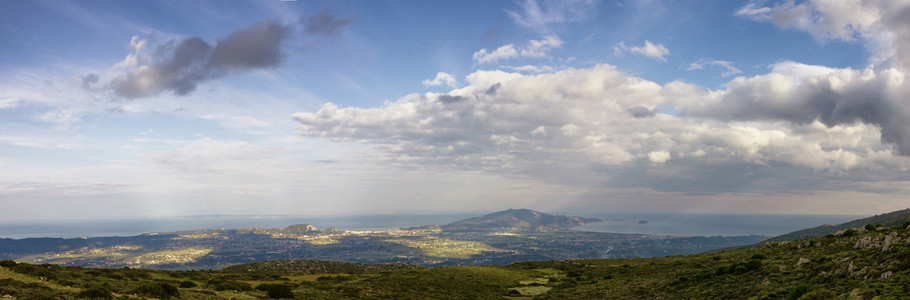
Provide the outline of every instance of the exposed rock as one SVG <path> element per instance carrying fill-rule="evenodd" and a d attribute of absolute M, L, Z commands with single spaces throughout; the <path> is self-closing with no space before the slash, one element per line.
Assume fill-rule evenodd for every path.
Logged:
<path fill-rule="evenodd" d="M 880 280 L 885 280 L 889 278 L 893 275 L 892 271 L 888 271 L 880 275 Z"/>
<path fill-rule="evenodd" d="M 857 240 L 857 241 L 854 247 L 856 249 L 864 249 L 869 248 L 878 247 L 881 245 L 875 240 L 874 240 L 869 236 L 865 236 Z"/>
<path fill-rule="evenodd" d="M 896 232 L 892 232 L 892 233 L 886 236 L 885 236 L 882 247 L 882 252 L 888 251 L 893 242 L 897 239 L 898 235 L 898 233 Z"/>
<path fill-rule="evenodd" d="M 795 266 L 798 267 L 799 267 L 807 263 L 811 262 L 812 261 L 806 258 L 801 257 L 798 261 Z"/>

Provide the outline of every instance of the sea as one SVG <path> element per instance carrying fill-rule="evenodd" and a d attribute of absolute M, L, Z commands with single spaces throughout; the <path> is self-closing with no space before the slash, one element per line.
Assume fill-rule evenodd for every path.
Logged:
<path fill-rule="evenodd" d="M 205 229 L 262 228 L 282 228 L 295 224 L 310 224 L 322 229 L 333 227 L 341 230 L 354 231 L 375 231 L 429 225 L 440 225 L 480 215 L 476 214 L 396 214 L 341 216 L 253 216 L 219 215 L 106 220 L 78 220 L 56 221 L 0 221 L 0 238 L 18 239 L 43 237 L 66 238 L 116 236 L 131 236 L 145 233 L 168 232 Z M 599 218 L 604 221 L 586 224 L 572 229 L 585 231 L 685 236 L 730 236 L 753 235 L 774 236 L 825 224 L 838 224 L 869 216 L 827 215 L 732 215 L 710 214 L 604 214 L 585 216 Z"/>

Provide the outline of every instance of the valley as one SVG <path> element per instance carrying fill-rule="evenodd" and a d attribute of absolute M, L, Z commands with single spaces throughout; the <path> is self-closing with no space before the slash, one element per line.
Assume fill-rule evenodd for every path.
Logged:
<path fill-rule="evenodd" d="M 381 231 L 344 231 L 331 228 L 323 230 L 304 224 L 294 225 L 281 229 L 252 228 L 184 231 L 121 237 L 0 239 L 0 258 L 30 263 L 99 268 L 118 268 L 122 267 L 179 270 L 219 269 L 233 265 L 263 261 L 300 259 L 340 261 L 362 263 L 407 263 L 426 267 L 451 266 L 505 265 L 513 262 L 578 259 L 651 257 L 692 254 L 725 247 L 751 244 L 768 237 L 758 236 L 719 237 L 700 237 L 602 233 L 569 230 L 564 227 L 577 226 L 581 220 L 524 210 L 510 210 L 439 226 L 429 226 Z"/>

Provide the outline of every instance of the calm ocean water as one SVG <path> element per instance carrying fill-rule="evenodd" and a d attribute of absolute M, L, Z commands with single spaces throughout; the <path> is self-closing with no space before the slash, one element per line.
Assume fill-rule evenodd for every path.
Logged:
<path fill-rule="evenodd" d="M 384 230 L 425 225 L 444 224 L 479 215 L 475 214 L 426 214 L 422 215 L 318 216 L 272 216 L 262 217 L 240 216 L 204 216 L 92 221 L 42 222 L 0 222 L 0 238 L 57 237 L 72 238 L 76 237 L 129 236 L 143 233 L 206 229 L 222 229 L 255 227 L 266 228 L 282 228 L 294 224 L 307 223 L 322 229 L 333 227 L 343 230 Z M 753 234 L 773 236 L 824 224 L 838 224 L 866 216 L 770 215 L 707 215 L 685 214 L 613 214 L 588 216 L 602 218 L 603 222 L 587 224 L 573 229 L 601 232 L 658 234 L 665 235 L 718 236 L 749 235 Z"/>

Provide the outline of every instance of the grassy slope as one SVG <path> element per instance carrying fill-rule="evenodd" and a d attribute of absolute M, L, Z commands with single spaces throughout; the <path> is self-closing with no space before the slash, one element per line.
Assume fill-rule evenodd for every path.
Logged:
<path fill-rule="evenodd" d="M 504 266 L 387 269 L 367 270 L 361 265 L 346 266 L 342 263 L 324 271 L 347 273 L 312 274 L 312 263 L 302 263 L 307 272 L 299 272 L 286 262 L 258 264 L 256 268 L 281 272 L 249 272 L 250 266 L 234 268 L 245 272 L 162 271 L 127 269 L 86 269 L 48 265 L 19 264 L 0 270 L 0 292 L 20 297 L 42 293 L 65 299 L 74 298 L 80 290 L 103 285 L 119 297 L 143 296 L 136 287 L 151 284 L 167 284 L 175 287 L 190 281 L 195 287 L 179 288 L 179 299 L 264 298 L 267 292 L 253 288 L 265 284 L 287 285 L 299 299 L 376 298 L 401 299 L 498 299 L 509 298 L 580 299 L 603 298 L 634 299 L 773 299 L 811 297 L 818 299 L 880 296 L 884 299 L 899 298 L 910 293 L 910 231 L 903 225 L 868 230 L 852 230 L 840 235 L 830 235 L 813 239 L 769 244 L 750 249 L 709 254 L 642 259 L 591 260 L 528 262 Z M 280 268 L 271 268 L 268 264 L 279 264 Z"/>
<path fill-rule="evenodd" d="M 278 260 L 245 264 L 228 267 L 222 270 L 228 272 L 242 273 L 251 272 L 281 273 L 300 274 L 318 274 L 341 273 L 360 273 L 375 272 L 418 268 L 418 266 L 404 263 L 374 264 L 368 264 L 328 261 L 310 260 Z"/>

